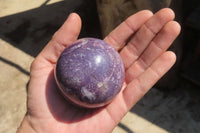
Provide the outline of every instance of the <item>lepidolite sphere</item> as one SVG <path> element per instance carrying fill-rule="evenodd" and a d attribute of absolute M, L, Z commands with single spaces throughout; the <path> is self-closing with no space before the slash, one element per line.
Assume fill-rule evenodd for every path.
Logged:
<path fill-rule="evenodd" d="M 124 66 L 120 56 L 116 50 L 113 47 L 102 40 L 93 38 L 84 38 L 76 41 L 62 52 L 57 62 L 55 73 L 55 77 L 58 85 L 61 91 L 67 99 L 80 106 L 90 108 L 94 108 L 103 106 L 109 103 L 120 91 L 122 87 L 124 80 Z"/>

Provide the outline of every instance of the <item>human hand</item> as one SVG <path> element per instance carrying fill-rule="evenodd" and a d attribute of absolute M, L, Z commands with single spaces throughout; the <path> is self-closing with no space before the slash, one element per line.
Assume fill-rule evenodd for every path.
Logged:
<path fill-rule="evenodd" d="M 176 57 L 173 52 L 166 51 L 167 49 L 178 35 L 180 31 L 180 27 L 178 23 L 174 21 L 174 14 L 172 10 L 168 9 L 163 9 L 153 15 L 150 11 L 145 10 L 137 13 L 131 16 L 123 22 L 107 36 L 104 40 L 113 46 L 120 54 L 125 67 L 125 74 L 126 78 L 122 90 L 111 103 L 104 107 L 97 109 L 90 109 L 80 108 L 69 103 L 60 93 L 57 85 L 55 81 L 53 72 L 58 58 L 61 52 L 73 42 L 77 40 L 81 27 L 81 19 L 77 14 L 73 13 L 71 14 L 61 28 L 56 32 L 51 40 L 33 62 L 31 68 L 30 81 L 28 89 L 27 104 L 27 113 L 17 133 L 24 132 L 53 133 L 55 132 L 64 133 L 68 132 L 73 133 L 85 132 L 90 133 L 100 133 L 111 132 L 123 117 L 133 106 L 173 65 L 175 63 Z"/>

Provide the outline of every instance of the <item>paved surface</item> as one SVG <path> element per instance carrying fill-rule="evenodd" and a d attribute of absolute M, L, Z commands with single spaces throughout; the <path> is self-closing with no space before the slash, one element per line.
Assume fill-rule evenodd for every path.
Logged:
<path fill-rule="evenodd" d="M 80 37 L 89 36 L 100 37 L 98 21 L 92 19 L 97 18 L 97 16 L 88 9 L 94 10 L 93 3 L 89 3 L 91 8 L 86 8 L 88 0 L 84 1 L 84 4 L 81 0 L 77 0 L 76 3 L 72 0 L 61 1 L 55 0 L 39 0 L 35 1 L 29 0 L 1 0 L 0 4 L 0 80 L 0 133 L 11 133 L 15 132 L 21 121 L 26 111 L 26 88 L 29 78 L 29 71 L 30 65 L 34 58 L 40 51 L 48 41 L 53 33 L 57 30 L 64 21 L 69 13 L 73 11 L 77 11 L 82 16 L 84 21 L 83 23 L 84 27 Z M 118 126 L 114 129 L 113 133 L 166 133 L 170 132 L 175 133 L 200 133 L 200 109 L 199 105 L 200 101 L 199 95 L 200 91 L 193 86 L 185 83 L 185 82 L 180 82 L 180 84 L 176 90 L 167 91 L 163 91 L 153 88 L 144 98 L 139 101 L 135 107 L 131 109 L 129 113 L 122 119 Z M 86 19 L 86 15 L 91 17 Z M 72 7 L 78 7 L 75 9 Z"/>

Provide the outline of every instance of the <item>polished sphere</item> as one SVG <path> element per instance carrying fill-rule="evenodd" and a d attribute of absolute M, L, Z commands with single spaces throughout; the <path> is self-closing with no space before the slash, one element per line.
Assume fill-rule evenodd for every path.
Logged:
<path fill-rule="evenodd" d="M 88 108 L 94 108 L 103 106 L 109 103 L 120 91 L 122 87 L 124 80 L 125 76 L 124 71 L 124 66 L 120 56 L 116 50 L 110 45 L 104 41 L 99 39 L 91 38 L 84 38 L 76 41 L 62 52 L 57 62 L 55 72 L 55 77 L 58 85 L 61 91 L 65 97 L 74 103 L 80 106 Z"/>

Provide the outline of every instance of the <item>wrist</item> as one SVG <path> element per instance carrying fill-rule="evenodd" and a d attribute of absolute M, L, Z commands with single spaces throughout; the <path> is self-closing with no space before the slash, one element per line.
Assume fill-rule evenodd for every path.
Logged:
<path fill-rule="evenodd" d="M 16 133 L 36 133 L 36 132 L 33 128 L 28 120 L 27 116 L 25 116 L 21 124 Z"/>

